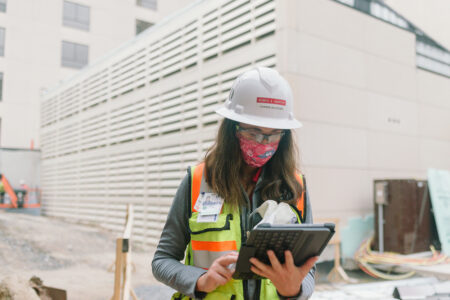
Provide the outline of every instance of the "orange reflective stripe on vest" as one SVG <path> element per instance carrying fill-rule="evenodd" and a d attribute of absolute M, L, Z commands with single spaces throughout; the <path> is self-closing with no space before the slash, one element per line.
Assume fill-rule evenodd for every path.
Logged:
<path fill-rule="evenodd" d="M 304 215 L 304 200 L 305 202 L 304 195 L 305 195 L 303 181 L 302 175 L 295 173 L 297 180 L 300 184 L 302 187 L 302 193 L 300 197 L 298 198 L 297 203 L 297 208 L 301 214 L 301 217 L 303 221 Z"/>
<path fill-rule="evenodd" d="M 191 177 L 192 177 L 192 181 L 191 185 L 192 187 L 192 191 L 191 206 L 192 212 L 196 212 L 195 208 L 194 207 L 200 193 L 201 184 L 203 172 L 205 164 L 206 163 L 201 163 L 195 167 L 194 172 Z"/>
<path fill-rule="evenodd" d="M 195 208 L 194 207 L 200 193 L 201 181 L 203 174 L 205 163 L 201 163 L 195 167 L 194 174 L 192 174 L 192 180 L 191 184 L 192 188 L 192 193 L 191 206 L 192 212 L 196 212 Z M 302 193 L 300 197 L 298 198 L 297 203 L 297 208 L 301 214 L 300 218 L 304 219 L 304 204 L 305 200 L 304 197 L 305 193 L 302 189 Z M 302 175 L 296 173 L 295 175 L 297 180 L 300 184 L 304 190 L 303 180 Z"/>
<path fill-rule="evenodd" d="M 191 240 L 192 252 L 194 264 L 196 266 L 204 269 L 208 269 L 214 261 L 220 257 L 233 251 L 238 251 L 236 240 L 226 241 L 203 241 Z"/>
<path fill-rule="evenodd" d="M 203 250 L 220 252 L 223 251 L 228 251 L 237 250 L 237 246 L 236 241 L 198 241 L 192 240 L 192 249 L 195 250 Z"/>

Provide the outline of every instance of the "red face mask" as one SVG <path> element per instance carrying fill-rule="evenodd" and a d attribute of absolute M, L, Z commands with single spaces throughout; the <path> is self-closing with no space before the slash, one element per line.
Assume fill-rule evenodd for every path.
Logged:
<path fill-rule="evenodd" d="M 279 143 L 279 141 L 267 144 L 261 144 L 255 141 L 247 139 L 239 135 L 238 135 L 241 151 L 245 162 L 249 165 L 255 167 L 260 167 L 267 163 L 277 150 Z"/>

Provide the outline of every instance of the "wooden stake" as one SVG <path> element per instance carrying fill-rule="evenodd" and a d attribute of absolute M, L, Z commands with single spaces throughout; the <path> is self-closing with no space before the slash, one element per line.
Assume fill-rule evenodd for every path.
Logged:
<path fill-rule="evenodd" d="M 130 296 L 135 300 L 139 300 L 133 289 L 131 287 L 131 274 L 132 270 L 131 253 L 131 244 L 130 240 L 133 223 L 133 208 L 130 203 L 127 207 L 127 212 L 124 232 L 122 238 L 118 238 L 116 241 L 116 251 L 115 272 L 114 291 L 113 296 L 110 300 L 129 300 Z"/>
<path fill-rule="evenodd" d="M 122 251 L 123 239 L 119 237 L 116 241 L 116 251 L 115 272 L 114 289 L 114 293 L 112 299 L 113 300 L 121 300 L 121 274 L 123 266 L 122 261 Z"/>

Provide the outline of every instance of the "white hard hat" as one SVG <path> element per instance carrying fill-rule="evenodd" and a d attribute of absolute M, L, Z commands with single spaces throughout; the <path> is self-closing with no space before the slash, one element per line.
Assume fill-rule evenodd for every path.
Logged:
<path fill-rule="evenodd" d="M 276 70 L 264 67 L 258 67 L 240 75 L 234 82 L 230 91 L 229 96 L 223 107 L 219 108 L 216 112 L 223 117 L 236 121 L 262 127 L 281 129 L 289 129 L 298 128 L 302 126 L 300 122 L 294 118 L 293 109 L 293 97 L 291 89 L 288 83 Z"/>

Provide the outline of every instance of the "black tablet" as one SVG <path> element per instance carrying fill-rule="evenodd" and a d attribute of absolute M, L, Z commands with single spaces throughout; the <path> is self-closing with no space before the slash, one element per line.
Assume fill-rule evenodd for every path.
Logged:
<path fill-rule="evenodd" d="M 273 250 L 281 263 L 284 263 L 284 250 L 290 250 L 293 254 L 295 265 L 301 266 L 308 258 L 320 255 L 334 234 L 334 230 L 335 224 L 331 223 L 319 224 L 299 224 L 273 225 L 265 223 L 259 225 L 251 231 L 246 244 L 241 246 L 233 277 L 236 279 L 256 279 L 261 277 L 250 271 L 251 264 L 248 259 L 255 257 L 264 263 L 271 265 L 267 254 L 267 250 Z"/>

